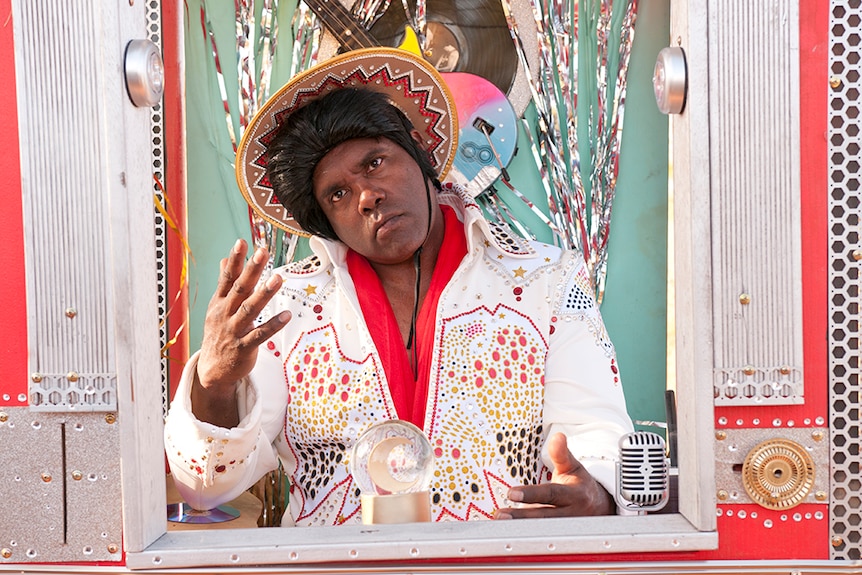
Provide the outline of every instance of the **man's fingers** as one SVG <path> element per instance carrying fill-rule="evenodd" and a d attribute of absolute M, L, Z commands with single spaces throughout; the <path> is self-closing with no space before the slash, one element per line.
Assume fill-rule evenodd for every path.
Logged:
<path fill-rule="evenodd" d="M 548 443 L 548 454 L 554 466 L 554 471 L 556 474 L 569 475 L 580 475 L 585 472 L 584 468 L 569 450 L 566 436 L 562 433 L 558 432 L 549 438 Z"/>
<path fill-rule="evenodd" d="M 494 519 L 514 519 L 537 518 L 578 516 L 578 513 L 566 508 L 554 507 L 531 507 L 529 508 L 502 508 L 495 511 L 494 515 Z"/>
<path fill-rule="evenodd" d="M 510 490 L 509 495 L 510 500 L 521 503 L 532 504 L 539 504 L 558 507 L 563 507 L 573 505 L 580 503 L 577 497 L 573 497 L 574 490 L 570 489 L 570 485 L 565 485 L 554 483 L 544 483 L 544 484 L 514 487 Z"/>
<path fill-rule="evenodd" d="M 291 312 L 287 311 L 282 312 L 271 318 L 266 322 L 255 328 L 250 330 L 242 339 L 242 345 L 245 347 L 257 347 L 283 328 L 291 320 Z"/>
<path fill-rule="evenodd" d="M 272 274 L 259 290 L 254 291 L 251 295 L 240 301 L 239 307 L 235 310 L 234 319 L 235 324 L 239 330 L 242 326 L 248 326 L 244 328 L 248 333 L 252 330 L 252 323 L 259 315 L 268 302 L 272 299 L 278 291 L 283 281 L 282 277 L 278 274 Z"/>
<path fill-rule="evenodd" d="M 234 245 L 228 257 L 221 262 L 221 271 L 214 297 L 226 297 L 232 288 L 236 279 L 240 276 L 242 271 L 247 249 L 247 245 L 244 240 L 238 239 Z"/>

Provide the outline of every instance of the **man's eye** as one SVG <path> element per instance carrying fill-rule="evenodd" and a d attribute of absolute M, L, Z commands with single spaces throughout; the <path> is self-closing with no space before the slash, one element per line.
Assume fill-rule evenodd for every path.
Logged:
<path fill-rule="evenodd" d="M 335 202 L 343 198 L 345 194 L 345 190 L 337 190 L 332 193 L 331 197 L 331 201 Z"/>
<path fill-rule="evenodd" d="M 375 158 L 369 162 L 369 170 L 373 170 L 380 166 L 382 163 L 382 158 L 378 157 L 379 158 Z"/>

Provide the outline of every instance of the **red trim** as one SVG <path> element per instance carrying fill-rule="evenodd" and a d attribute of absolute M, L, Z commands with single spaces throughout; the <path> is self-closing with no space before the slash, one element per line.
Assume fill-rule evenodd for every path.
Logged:
<path fill-rule="evenodd" d="M 27 333 L 26 298 L 21 181 L 13 31 L 11 0 L 0 0 L 0 77 L 5 88 L 0 89 L 0 110 L 6 111 L 0 124 L 0 139 L 4 144 L 4 153 L 0 154 L 0 172 L 3 176 L 0 186 L 0 200 L 3 206 L 0 216 L 0 267 L 4 274 L 3 287 L 0 291 L 0 307 L 3 311 L 3 328 L 0 332 L 0 373 L 4 374 L 0 382 L 0 406 L 26 406 L 27 401 L 18 401 L 18 395 L 27 393 Z"/>
<path fill-rule="evenodd" d="M 181 235 L 188 239 L 186 205 L 186 149 L 184 111 L 183 47 L 181 43 L 185 3 L 168 1 L 162 3 L 162 45 L 165 75 L 164 116 L 163 120 L 166 163 L 164 167 L 165 186 L 172 215 Z M 189 356 L 188 276 L 182 284 L 181 272 L 183 268 L 184 246 L 174 230 L 167 230 L 168 304 L 173 306 L 167 322 L 168 336 L 172 336 L 182 329 L 173 345 L 167 352 L 170 359 L 169 367 L 170 397 L 174 395 L 182 370 Z"/>

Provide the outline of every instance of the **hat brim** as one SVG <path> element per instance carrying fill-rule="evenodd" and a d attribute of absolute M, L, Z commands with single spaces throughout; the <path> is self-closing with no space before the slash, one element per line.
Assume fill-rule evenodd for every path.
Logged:
<path fill-rule="evenodd" d="M 378 47 L 356 50 L 334 57 L 294 76 L 264 104 L 244 131 L 236 156 L 236 176 L 240 191 L 254 212 L 269 223 L 289 232 L 307 236 L 275 196 L 266 175 L 267 149 L 276 135 L 282 119 L 309 102 L 337 90 L 345 88 L 364 88 L 384 93 L 392 103 L 402 111 L 421 135 L 433 166 L 442 180 L 451 166 L 457 149 L 458 120 L 453 98 L 441 75 L 421 57 L 402 49 Z"/>

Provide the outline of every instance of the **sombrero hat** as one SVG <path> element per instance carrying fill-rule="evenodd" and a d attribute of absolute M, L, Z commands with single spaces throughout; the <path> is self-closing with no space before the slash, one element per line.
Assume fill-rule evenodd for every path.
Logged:
<path fill-rule="evenodd" d="M 275 137 L 282 119 L 307 103 L 335 90 L 353 87 L 365 88 L 384 93 L 392 103 L 406 115 L 421 136 L 434 168 L 442 179 L 448 171 L 455 156 L 458 130 L 457 117 L 453 98 L 440 74 L 422 58 L 406 50 L 382 47 L 356 50 L 332 58 L 292 77 L 256 114 L 245 130 L 237 151 L 236 176 L 240 191 L 253 210 L 266 221 L 289 232 L 307 235 L 275 197 L 266 173 L 268 147 Z"/>

